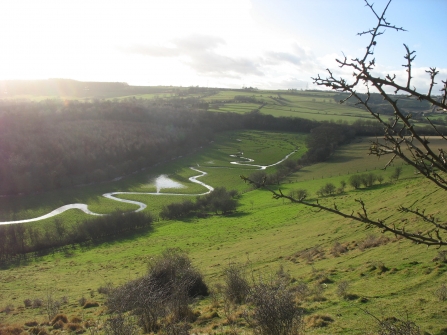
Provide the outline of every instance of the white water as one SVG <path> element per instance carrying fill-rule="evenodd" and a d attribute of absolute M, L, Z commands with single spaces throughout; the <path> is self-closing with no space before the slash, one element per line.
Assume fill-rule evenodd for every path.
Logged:
<path fill-rule="evenodd" d="M 289 157 L 297 151 L 295 150 L 290 153 L 291 154 L 286 155 L 283 159 L 273 164 L 268 165 L 264 165 L 246 164 L 249 163 L 254 162 L 254 160 L 249 158 L 244 157 L 235 155 L 230 155 L 231 157 L 243 159 L 245 161 L 236 161 L 230 162 L 231 164 L 247 166 L 258 167 L 261 169 L 259 170 L 265 170 L 266 168 L 274 166 L 279 164 L 285 161 Z"/>
<path fill-rule="evenodd" d="M 139 208 L 133 212 L 139 212 L 145 209 L 147 205 L 141 202 L 119 198 L 114 196 L 117 195 L 136 194 L 143 195 L 155 195 L 184 196 L 198 196 L 208 194 L 214 190 L 213 187 L 202 182 L 196 179 L 206 175 L 206 172 L 190 167 L 190 169 L 200 173 L 200 174 L 189 178 L 190 181 L 205 187 L 208 191 L 198 194 L 165 193 L 160 192 L 161 189 L 170 188 L 183 188 L 185 186 L 169 178 L 165 175 L 160 175 L 155 181 L 157 192 L 112 192 L 103 194 L 104 197 L 115 201 L 137 205 Z M 82 204 L 78 203 L 76 204 L 71 204 L 62 206 L 45 215 L 30 219 L 0 222 L 0 225 L 33 222 L 53 217 L 66 211 L 72 209 L 78 209 L 89 215 L 102 216 L 108 214 L 101 214 L 90 211 L 87 204 Z M 257 167 L 261 170 L 280 164 L 297 151 L 295 150 L 276 163 L 268 165 L 261 165 L 247 164 L 254 161 L 253 159 L 242 157 L 235 155 L 229 155 L 232 157 L 237 157 L 245 161 L 234 161 L 229 163 L 236 165 L 250 166 Z"/>
<path fill-rule="evenodd" d="M 172 188 L 185 188 L 185 186 L 169 178 L 167 177 L 169 176 L 162 174 L 164 175 L 161 175 L 155 179 L 155 184 L 157 191 L 157 193 L 159 193 L 161 189 Z"/>

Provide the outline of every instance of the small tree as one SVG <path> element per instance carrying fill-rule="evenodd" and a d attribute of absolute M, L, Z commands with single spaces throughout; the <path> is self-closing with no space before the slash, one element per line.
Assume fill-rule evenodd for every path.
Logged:
<path fill-rule="evenodd" d="M 395 168 L 393 174 L 392 173 L 391 178 L 394 182 L 395 181 L 399 180 L 400 177 L 402 172 L 402 168 L 403 167 L 399 166 Z"/>

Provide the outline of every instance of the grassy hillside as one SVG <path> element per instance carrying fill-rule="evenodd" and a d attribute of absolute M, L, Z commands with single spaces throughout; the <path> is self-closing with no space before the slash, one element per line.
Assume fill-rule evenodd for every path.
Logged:
<path fill-rule="evenodd" d="M 249 263 L 248 268 L 256 279 L 260 276 L 269 277 L 281 268 L 298 283 L 304 282 L 311 290 L 322 283 L 323 290 L 319 299 L 310 296 L 300 301 L 305 310 L 309 334 L 365 334 L 374 324 L 374 320 L 364 312 L 369 311 L 380 318 L 384 316 L 409 317 L 431 334 L 440 334 L 445 324 L 446 303 L 440 300 L 436 292 L 445 282 L 446 263 L 436 259 L 440 250 L 428 249 L 346 220 L 281 200 L 273 200 L 270 193 L 264 190 L 252 190 L 240 180 L 239 175 L 249 173 L 254 169 L 231 166 L 228 154 L 243 151 L 245 157 L 251 157 L 261 164 L 273 163 L 297 147 L 302 149 L 302 140 L 295 135 L 269 134 L 258 132 L 227 133 L 203 151 L 156 168 L 148 174 L 137 175 L 116 184 L 92 186 L 68 193 L 67 198 L 86 202 L 93 208 L 103 208 L 99 194 L 109 186 L 140 190 L 150 187 L 150 176 L 165 173 L 183 183 L 192 172 L 186 166 L 195 165 L 210 173 L 201 180 L 214 186 L 223 185 L 243 192 L 237 212 L 229 216 L 213 216 L 206 219 L 193 218 L 182 221 L 158 221 L 153 231 L 137 233 L 110 242 L 82 247 L 77 246 L 0 270 L 0 311 L 0 322 L 10 324 L 35 320 L 42 321 L 46 318 L 44 308 L 24 308 L 25 299 L 44 299 L 50 294 L 63 301 L 61 311 L 70 316 L 76 315 L 85 320 L 102 318 L 104 297 L 96 290 L 110 282 L 116 285 L 145 274 L 148 261 L 167 247 L 179 247 L 188 252 L 193 262 L 203 273 L 210 286 L 222 282 L 223 269 L 231 262 Z M 440 191 L 436 192 L 430 184 L 405 167 L 401 179 L 394 184 L 388 181 L 394 167 L 385 171 L 379 169 L 385 163 L 367 155 L 368 139 L 360 139 L 354 143 L 341 148 L 329 161 L 305 168 L 287 178 L 280 188 L 285 192 L 298 188 L 308 189 L 311 198 L 316 198 L 315 191 L 328 182 L 338 184 L 354 173 L 372 172 L 385 176 L 383 184 L 357 190 L 349 186 L 344 193 L 319 200 L 328 206 L 335 202 L 341 209 L 349 211 L 358 209 L 354 199 L 363 198 L 371 214 L 383 218 L 389 216 L 401 204 L 408 205 L 419 199 L 418 205 L 434 213 L 441 211 L 444 200 Z M 219 316 L 194 326 L 197 331 L 209 333 L 226 329 L 222 303 L 213 307 L 211 299 L 207 297 L 194 308 L 203 315 L 215 310 Z M 50 199 L 56 204 L 56 194 L 50 194 L 41 199 L 23 199 L 16 203 L 19 215 L 27 216 L 42 212 Z M 148 210 L 155 211 L 165 203 L 167 197 L 132 196 L 151 205 Z M 338 286 L 344 281 L 349 282 L 349 299 L 342 299 L 336 294 Z M 77 301 L 83 297 L 98 302 L 101 306 L 83 310 Z M 312 327 L 320 315 L 331 319 L 325 327 Z M 407 220 L 411 225 L 414 218 L 393 214 L 389 220 Z M 66 221 L 81 219 L 77 215 L 67 212 L 60 217 Z M 188 184 L 188 190 L 195 192 L 194 186 Z"/>

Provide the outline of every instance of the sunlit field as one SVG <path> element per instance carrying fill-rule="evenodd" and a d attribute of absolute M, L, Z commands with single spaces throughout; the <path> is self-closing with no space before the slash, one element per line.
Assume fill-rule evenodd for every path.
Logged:
<path fill-rule="evenodd" d="M 66 297 L 69 303 L 61 306 L 61 312 L 70 315 L 82 315 L 84 319 L 96 319 L 103 307 L 104 297 L 95 290 L 109 282 L 116 285 L 145 274 L 149 259 L 168 247 L 178 247 L 188 252 L 193 262 L 204 274 L 209 286 L 222 282 L 222 272 L 230 262 L 248 263 L 252 276 L 271 276 L 282 266 L 287 275 L 312 287 L 322 278 L 326 278 L 322 300 L 305 299 L 301 303 L 309 315 L 326 315 L 332 319 L 325 328 L 308 328 L 309 333 L 364 334 L 375 322 L 361 310 L 366 310 L 374 314 L 406 313 L 422 327 L 436 333 L 445 325 L 441 311 L 442 305 L 434 293 L 441 285 L 447 268 L 443 262 L 432 261 L 439 252 L 367 228 L 363 224 L 352 222 L 282 200 L 274 200 L 268 191 L 252 189 L 239 178 L 239 174 L 248 174 L 253 168 L 231 167 L 229 155 L 243 150 L 245 157 L 254 157 L 256 162 L 267 164 L 276 160 L 291 151 L 303 146 L 302 137 L 296 135 L 245 131 L 222 134 L 213 144 L 194 155 L 183 157 L 159 167 L 147 174 L 135 175 L 121 181 L 114 188 L 142 190 L 150 184 L 151 177 L 163 172 L 186 186 L 182 191 L 200 191 L 186 181 L 193 173 L 187 167 L 191 165 L 199 166 L 208 173 L 202 180 L 207 184 L 237 189 L 240 193 L 240 205 L 234 214 L 226 216 L 216 215 L 206 219 L 190 218 L 179 221 L 157 221 L 152 232 L 136 232 L 113 241 L 82 247 L 75 247 L 27 261 L 19 266 L 14 265 L 0 271 L 2 286 L 0 293 L 4 305 L 13 305 L 13 313 L 3 315 L 4 322 L 11 323 L 44 318 L 39 309 L 23 309 L 23 301 L 45 296 L 50 288 L 57 297 Z M 371 173 L 384 176 L 384 181 L 368 188 L 354 189 L 348 184 L 344 193 L 319 199 L 321 203 L 329 205 L 335 203 L 344 211 L 358 210 L 355 200 L 361 196 L 374 216 L 385 217 L 401 204 L 410 204 L 433 187 L 405 166 L 399 181 L 391 182 L 389 178 L 396 166 L 403 166 L 398 161 L 386 170 L 381 169 L 385 162 L 367 155 L 369 141 L 365 138 L 342 147 L 326 162 L 303 168 L 285 179 L 278 187 L 285 193 L 298 188 L 308 189 L 310 200 L 317 198 L 316 191 L 328 181 L 338 186 L 342 180 L 348 182 L 351 174 Z M 147 210 L 155 213 L 173 198 L 168 196 L 132 195 L 125 197 L 148 203 Z M 437 211 L 443 202 L 442 193 L 436 192 L 418 201 L 431 212 Z M 92 194 L 105 189 L 107 185 L 85 187 L 85 199 L 99 210 L 101 202 L 95 203 Z M 345 300 L 337 296 L 337 285 L 343 281 L 348 281 L 351 300 Z M 83 296 L 99 303 L 100 307 L 82 311 L 77 302 Z M 211 308 L 211 299 L 207 298 L 194 308 L 203 314 Z M 67 212 L 59 217 L 68 223 L 81 218 Z M 367 246 L 366 240 L 382 238 L 376 246 Z M 343 245 L 347 250 L 340 254 L 334 252 L 335 245 Z M 212 320 L 215 325 L 223 324 L 225 319 L 221 317 Z M 205 331 L 207 326 L 193 324 L 194 329 Z M 21 201 L 30 207 L 35 201 Z M 214 307 L 219 315 L 223 312 L 221 307 Z M 38 225 L 52 224 L 49 220 Z M 74 283 L 72 278 L 83 278 Z M 315 250 L 313 254 L 304 251 Z"/>

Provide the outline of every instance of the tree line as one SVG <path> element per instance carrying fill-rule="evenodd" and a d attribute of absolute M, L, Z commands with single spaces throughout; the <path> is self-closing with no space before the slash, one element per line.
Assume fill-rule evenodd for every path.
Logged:
<path fill-rule="evenodd" d="M 110 215 L 101 216 L 85 220 L 76 224 L 69 228 L 60 219 L 56 218 L 53 223 L 45 226 L 45 228 L 37 228 L 33 225 L 22 223 L 4 225 L 0 225 L 0 263 L 5 263 L 16 259 L 20 259 L 31 253 L 41 254 L 69 245 L 101 240 L 121 235 L 125 233 L 145 228 L 150 229 L 154 220 L 150 214 L 138 213 L 120 213 L 118 212 Z"/>

